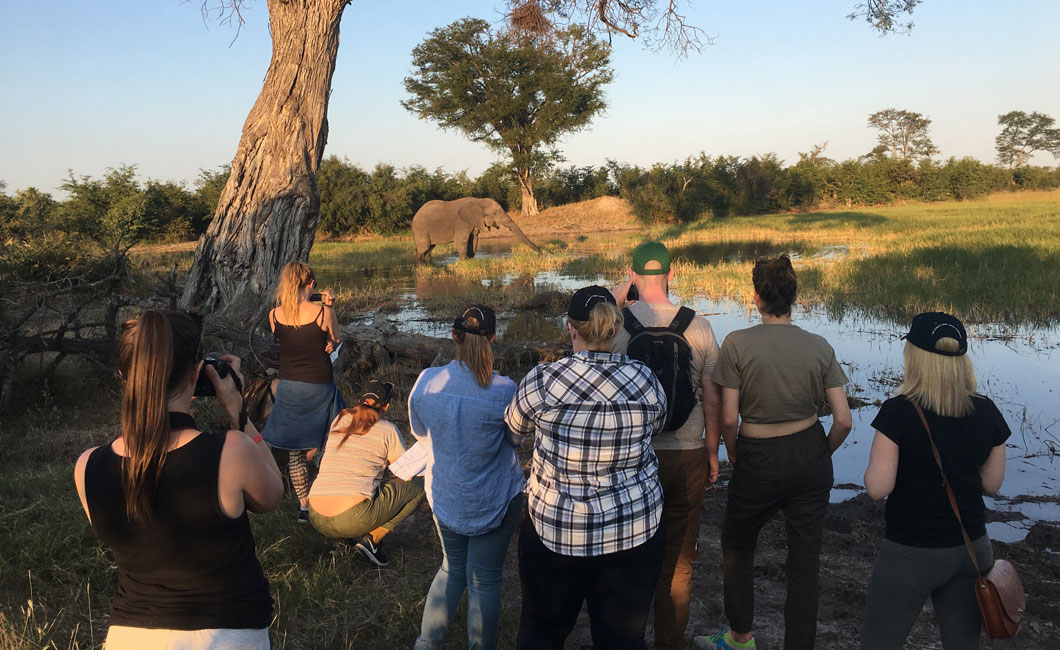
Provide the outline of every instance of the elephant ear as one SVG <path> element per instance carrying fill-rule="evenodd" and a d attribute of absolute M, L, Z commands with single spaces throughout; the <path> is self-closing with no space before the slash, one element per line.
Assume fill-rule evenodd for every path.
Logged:
<path fill-rule="evenodd" d="M 460 206 L 458 213 L 461 221 L 473 227 L 482 228 L 484 221 L 484 212 L 477 204 L 471 203 Z"/>

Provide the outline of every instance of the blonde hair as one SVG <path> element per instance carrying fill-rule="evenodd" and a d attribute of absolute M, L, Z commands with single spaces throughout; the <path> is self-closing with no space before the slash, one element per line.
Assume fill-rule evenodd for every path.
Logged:
<path fill-rule="evenodd" d="M 282 269 L 275 296 L 276 304 L 285 321 L 290 325 L 298 326 L 300 318 L 299 310 L 301 303 L 301 292 L 303 288 L 311 284 L 314 280 L 314 275 L 311 267 L 307 264 L 299 262 L 289 262 Z"/>
<path fill-rule="evenodd" d="M 907 341 L 904 350 L 904 380 L 895 392 L 914 400 L 924 408 L 944 417 L 960 417 L 972 413 L 974 409 L 971 399 L 977 388 L 973 365 L 968 355 L 952 356 L 938 354 L 918 348 Z M 936 349 L 948 352 L 956 352 L 960 346 L 958 340 L 951 338 L 942 338 L 935 345 Z"/>
<path fill-rule="evenodd" d="M 574 327 L 581 339 L 590 346 L 599 347 L 611 342 L 623 326 L 623 317 L 621 312 L 615 305 L 605 301 L 600 301 L 591 308 L 589 320 L 581 321 L 567 317 L 567 323 Z"/>
<path fill-rule="evenodd" d="M 465 364 L 471 371 L 476 381 L 483 389 L 491 386 L 494 363 L 494 358 L 489 337 L 460 331 L 454 329 L 453 334 L 456 345 L 455 359 Z M 477 329 L 480 324 L 479 318 L 469 317 L 461 321 L 462 325 L 472 329 Z"/>

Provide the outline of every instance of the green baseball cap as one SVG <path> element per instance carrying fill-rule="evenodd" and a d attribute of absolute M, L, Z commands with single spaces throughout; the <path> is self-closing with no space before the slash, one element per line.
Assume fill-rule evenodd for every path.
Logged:
<path fill-rule="evenodd" d="M 661 275 L 669 273 L 671 262 L 669 252 L 663 244 L 653 241 L 649 241 L 638 246 L 634 249 L 632 257 L 632 268 L 635 273 L 641 275 Z M 645 268 L 647 263 L 653 261 L 658 262 L 661 267 L 657 269 L 649 269 Z"/>

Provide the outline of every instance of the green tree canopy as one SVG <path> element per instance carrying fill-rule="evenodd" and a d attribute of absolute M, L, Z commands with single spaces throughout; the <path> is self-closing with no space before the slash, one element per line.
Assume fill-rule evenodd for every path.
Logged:
<path fill-rule="evenodd" d="M 1043 113 L 1033 112 L 1029 114 L 1022 111 L 1013 111 L 998 116 L 998 124 L 1004 127 L 995 140 L 999 162 L 1011 169 L 1021 167 L 1035 151 L 1046 151 L 1060 159 L 1060 128 L 1053 127 L 1055 119 Z"/>
<path fill-rule="evenodd" d="M 868 126 L 878 130 L 878 145 L 872 154 L 890 153 L 893 158 L 898 159 L 929 157 L 940 152 L 929 137 L 929 127 L 932 120 L 917 112 L 889 108 L 869 115 Z"/>
<path fill-rule="evenodd" d="M 609 65 L 610 47 L 576 24 L 548 36 L 530 37 L 493 32 L 485 20 L 466 18 L 436 30 L 413 50 L 413 73 L 403 81 L 410 97 L 401 104 L 420 118 L 433 120 L 445 129 L 454 130 L 509 156 L 522 192 L 524 216 L 538 213 L 532 185 L 535 173 L 549 168 L 560 156 L 553 146 L 564 135 L 582 129 L 606 106 L 603 89 L 614 77 Z"/>

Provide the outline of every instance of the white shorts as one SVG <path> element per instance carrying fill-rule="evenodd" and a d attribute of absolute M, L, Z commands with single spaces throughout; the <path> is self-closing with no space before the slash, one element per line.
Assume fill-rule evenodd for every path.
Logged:
<path fill-rule="evenodd" d="M 104 650 L 142 650 L 148 648 L 163 650 L 268 650 L 272 647 L 267 629 L 211 629 L 189 630 L 151 629 L 115 625 L 110 627 L 104 646 Z"/>

